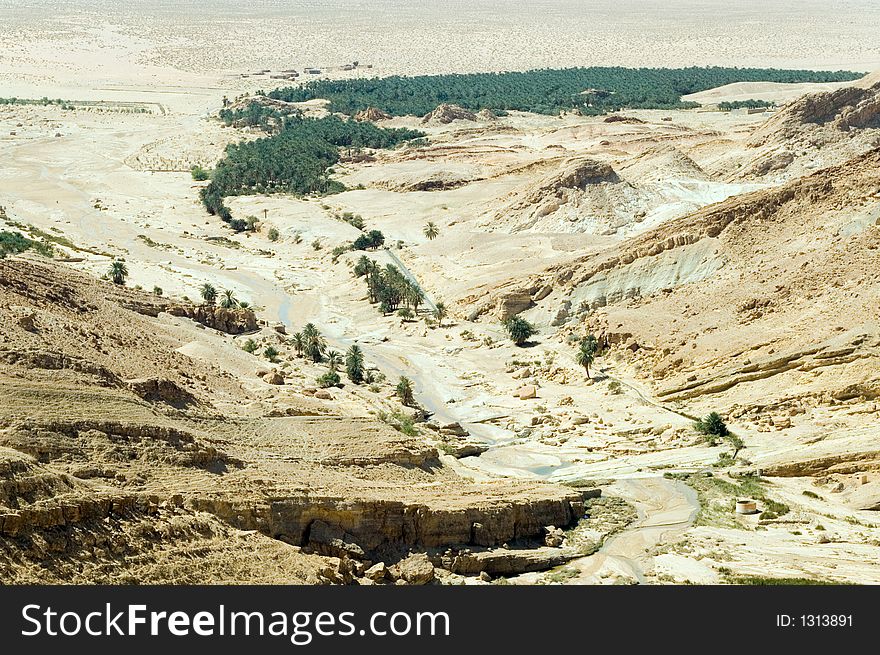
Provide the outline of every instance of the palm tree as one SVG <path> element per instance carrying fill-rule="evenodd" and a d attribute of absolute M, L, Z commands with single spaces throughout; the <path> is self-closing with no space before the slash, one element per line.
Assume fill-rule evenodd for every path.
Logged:
<path fill-rule="evenodd" d="M 304 354 L 315 362 L 320 362 L 323 358 L 324 351 L 326 347 L 326 342 L 314 324 L 308 323 L 302 330 L 304 341 Z"/>
<path fill-rule="evenodd" d="M 226 309 L 231 309 L 237 307 L 239 304 L 232 290 L 226 288 L 221 295 L 221 299 L 220 306 Z"/>
<path fill-rule="evenodd" d="M 292 343 L 298 357 L 302 357 L 304 352 L 305 346 L 305 338 L 301 332 L 296 332 L 292 337 Z"/>
<path fill-rule="evenodd" d="M 591 334 L 580 341 L 579 349 L 576 355 L 576 359 L 577 363 L 585 368 L 588 379 L 590 378 L 590 367 L 595 359 L 598 347 L 598 340 Z"/>
<path fill-rule="evenodd" d="M 117 285 L 124 285 L 127 277 L 129 273 L 125 262 L 121 260 L 114 260 L 111 264 L 109 270 L 109 276 L 113 283 Z"/>
<path fill-rule="evenodd" d="M 215 288 L 212 284 L 208 283 L 204 283 L 200 288 L 200 292 L 203 299 L 206 304 L 212 305 L 215 303 L 217 296 L 217 292 Z"/>
<path fill-rule="evenodd" d="M 404 406 L 413 407 L 415 404 L 413 384 L 407 377 L 401 376 L 396 387 L 396 393 L 401 402 Z"/>
<path fill-rule="evenodd" d="M 532 336 L 537 333 L 536 328 L 526 320 L 518 316 L 514 316 L 503 321 L 502 324 L 511 340 L 518 346 L 523 345 Z"/>
<path fill-rule="evenodd" d="M 335 350 L 331 350 L 327 352 L 327 356 L 329 367 L 332 372 L 336 372 L 339 367 L 342 363 L 343 359 L 341 353 Z"/>
<path fill-rule="evenodd" d="M 429 240 L 433 240 L 439 236 L 440 232 L 436 225 L 432 222 L 428 222 L 424 228 L 424 234 Z"/>
<path fill-rule="evenodd" d="M 435 304 L 434 316 L 437 320 L 440 327 L 442 327 L 443 319 L 447 316 L 448 312 L 444 302 L 440 301 Z"/>
<path fill-rule="evenodd" d="M 349 379 L 355 383 L 359 383 L 363 381 L 364 377 L 364 356 L 362 350 L 357 344 L 353 344 L 348 350 L 346 354 L 346 373 Z"/>
<path fill-rule="evenodd" d="M 417 284 L 405 278 L 404 283 L 404 298 L 407 304 L 412 307 L 413 311 L 418 312 L 418 308 L 424 299 L 423 293 Z"/>

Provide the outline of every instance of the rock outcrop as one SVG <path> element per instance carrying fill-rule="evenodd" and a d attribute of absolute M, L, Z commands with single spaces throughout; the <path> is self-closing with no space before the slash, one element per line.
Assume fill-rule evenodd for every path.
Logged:
<path fill-rule="evenodd" d="M 458 120 L 464 120 L 473 122 L 477 120 L 477 115 L 468 110 L 456 105 L 443 103 L 435 109 L 424 116 L 422 119 L 422 124 L 448 124 Z"/>
<path fill-rule="evenodd" d="M 354 116 L 354 120 L 361 122 L 377 122 L 392 119 L 391 115 L 375 107 L 370 107 L 356 113 Z"/>
<path fill-rule="evenodd" d="M 504 321 L 530 308 L 533 304 L 531 294 L 524 292 L 508 292 L 498 298 L 495 314 L 499 320 Z"/>
<path fill-rule="evenodd" d="M 255 314 L 252 309 L 235 308 L 229 309 L 211 305 L 169 305 L 166 311 L 171 315 L 190 319 L 207 327 L 229 334 L 235 335 L 254 331 L 258 328 Z"/>

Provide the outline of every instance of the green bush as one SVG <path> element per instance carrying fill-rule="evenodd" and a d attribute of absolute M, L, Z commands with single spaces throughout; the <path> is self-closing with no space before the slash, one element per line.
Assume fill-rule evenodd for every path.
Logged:
<path fill-rule="evenodd" d="M 209 180 L 210 176 L 209 172 L 202 167 L 198 165 L 193 165 L 190 171 L 193 180 L 198 181 L 204 181 Z"/>
<path fill-rule="evenodd" d="M 8 255 L 19 254 L 28 250 L 32 249 L 42 255 L 49 257 L 53 255 L 51 244 L 33 240 L 25 237 L 20 233 L 7 231 L 0 231 L 0 259 L 4 258 Z"/>
<path fill-rule="evenodd" d="M 335 370 L 331 370 L 318 377 L 315 382 L 322 388 L 326 388 L 339 386 L 341 382 L 340 376 Z"/>
<path fill-rule="evenodd" d="M 531 337 L 537 333 L 536 328 L 530 323 L 521 317 L 515 316 L 502 321 L 502 325 L 510 338 L 516 346 L 521 346 L 527 342 Z"/>
<path fill-rule="evenodd" d="M 704 418 L 694 422 L 694 428 L 701 433 L 711 437 L 724 437 L 728 435 L 729 431 L 725 423 L 719 413 L 713 411 Z"/>

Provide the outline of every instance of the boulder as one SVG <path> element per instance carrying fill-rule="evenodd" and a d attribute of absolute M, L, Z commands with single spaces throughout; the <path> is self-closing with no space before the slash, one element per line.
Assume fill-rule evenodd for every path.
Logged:
<path fill-rule="evenodd" d="M 441 433 L 462 437 L 468 436 L 469 435 L 468 431 L 463 428 L 458 422 L 452 422 L 440 426 Z"/>
<path fill-rule="evenodd" d="M 388 575 L 388 571 L 384 562 L 380 562 L 367 569 L 364 573 L 364 577 L 376 582 L 382 581 L 386 579 Z"/>
<path fill-rule="evenodd" d="M 546 533 L 544 542 L 546 546 L 554 548 L 560 548 L 565 540 L 565 535 L 563 530 L 552 525 L 545 528 Z"/>
<path fill-rule="evenodd" d="M 527 385 L 522 387 L 517 390 L 517 395 L 520 400 L 532 399 L 537 397 L 537 388 L 533 385 Z"/>
<path fill-rule="evenodd" d="M 315 391 L 314 396 L 316 398 L 326 400 L 333 400 L 333 395 L 326 389 L 319 389 Z"/>
<path fill-rule="evenodd" d="M 278 371 L 271 371 L 266 373 L 263 379 L 267 383 L 273 385 L 284 385 L 284 376 Z"/>
<path fill-rule="evenodd" d="M 434 581 L 435 567 L 424 553 L 417 553 L 409 556 L 392 567 L 393 571 L 397 578 L 405 581 L 411 585 L 424 585 Z"/>

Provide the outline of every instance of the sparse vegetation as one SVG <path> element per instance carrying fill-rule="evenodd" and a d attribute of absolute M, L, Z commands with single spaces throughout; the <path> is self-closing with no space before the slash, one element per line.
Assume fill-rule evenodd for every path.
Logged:
<path fill-rule="evenodd" d="M 751 109 L 760 108 L 769 108 L 777 106 L 775 102 L 755 99 L 746 99 L 748 100 L 726 101 L 719 103 L 718 108 L 722 111 L 730 111 L 743 108 Z"/>
<path fill-rule="evenodd" d="M 200 288 L 200 294 L 205 304 L 212 305 L 216 302 L 217 296 L 217 290 L 212 284 L 208 283 L 204 283 Z"/>
<path fill-rule="evenodd" d="M 402 405 L 409 407 L 413 407 L 416 405 L 414 395 L 414 388 L 412 382 L 406 376 L 401 376 L 395 389 L 395 392 Z"/>
<path fill-rule="evenodd" d="M 758 519 L 777 518 L 789 512 L 791 508 L 770 498 L 767 493 L 768 481 L 756 476 L 747 476 L 731 481 L 725 478 L 707 473 L 690 473 L 676 474 L 666 473 L 667 478 L 682 480 L 697 491 L 701 508 L 695 521 L 696 525 L 741 529 L 745 527 L 737 518 L 735 511 L 735 504 L 738 499 L 751 498 L 763 504 L 763 511 L 771 513 L 766 517 L 760 515 Z"/>
<path fill-rule="evenodd" d="M 317 378 L 316 381 L 319 387 L 324 388 L 339 386 L 341 382 L 340 376 L 336 370 L 331 369 Z"/>
<path fill-rule="evenodd" d="M 242 346 L 242 350 L 246 352 L 251 354 L 255 353 L 258 347 L 257 343 L 253 339 L 249 338 L 245 342 Z"/>
<path fill-rule="evenodd" d="M 370 230 L 369 232 L 358 237 L 352 244 L 352 248 L 356 250 L 374 250 L 382 246 L 385 241 L 384 235 L 378 230 Z"/>
<path fill-rule="evenodd" d="M 198 181 L 205 181 L 210 179 L 210 174 L 207 170 L 202 167 L 198 165 L 193 165 L 190 170 L 193 180 Z"/>
<path fill-rule="evenodd" d="M 225 289 L 221 295 L 220 307 L 226 309 L 232 309 L 238 307 L 239 303 L 235 296 L 233 291 L 229 289 Z"/>
<path fill-rule="evenodd" d="M 443 320 L 447 317 L 448 313 L 447 307 L 443 301 L 438 301 L 435 306 L 434 317 L 437 321 L 439 327 L 443 328 Z"/>
<path fill-rule="evenodd" d="M 523 318 L 518 316 L 513 316 L 501 322 L 510 339 L 518 346 L 523 346 L 533 336 L 537 333 L 536 328 L 530 323 Z"/>
<path fill-rule="evenodd" d="M 436 225 L 432 222 L 428 222 L 425 226 L 423 230 L 425 237 L 430 240 L 434 240 L 439 236 L 440 232 Z"/>
<path fill-rule="evenodd" d="M 694 429 L 707 436 L 708 439 L 714 442 L 714 437 L 728 437 L 729 431 L 725 423 L 719 413 L 713 411 L 704 418 L 694 422 Z"/>
<path fill-rule="evenodd" d="M 589 380 L 590 377 L 590 367 L 594 362 L 598 349 L 598 341 L 594 335 L 590 334 L 580 341 L 578 350 L 576 354 L 576 360 L 579 365 L 584 367 Z"/>
<path fill-rule="evenodd" d="M 326 341 L 313 323 L 307 323 L 302 330 L 303 348 L 303 355 L 314 362 L 318 362 L 322 361 L 326 347 Z"/>
<path fill-rule="evenodd" d="M 354 344 L 347 349 L 345 362 L 346 364 L 346 376 L 353 382 L 358 384 L 364 381 L 364 357 L 363 352 L 357 344 Z"/>
<path fill-rule="evenodd" d="M 116 259 L 112 262 L 108 271 L 108 277 L 115 285 L 124 285 L 129 274 L 128 268 L 123 260 Z"/>
<path fill-rule="evenodd" d="M 274 346 L 268 345 L 264 351 L 264 355 L 269 361 L 273 363 L 277 362 L 277 359 L 280 353 Z"/>

